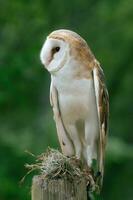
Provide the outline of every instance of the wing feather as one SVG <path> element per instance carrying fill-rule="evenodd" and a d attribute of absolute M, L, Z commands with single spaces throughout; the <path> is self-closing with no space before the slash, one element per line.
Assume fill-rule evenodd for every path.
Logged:
<path fill-rule="evenodd" d="M 96 62 L 96 64 L 93 70 L 93 74 L 94 84 L 95 92 L 97 107 L 99 123 L 99 133 L 100 131 L 99 139 L 98 156 L 98 169 L 101 174 L 101 177 L 100 184 L 101 186 L 103 181 L 104 167 L 104 161 L 105 153 L 106 139 L 108 128 L 108 123 L 109 105 L 109 101 L 108 92 L 105 84 L 104 75 L 103 71 L 98 62 Z"/>
<path fill-rule="evenodd" d="M 59 141 L 63 154 L 68 156 L 72 156 L 74 153 L 74 151 L 72 143 L 65 129 L 61 115 L 60 110 L 58 94 L 58 92 L 56 88 L 53 84 L 53 81 L 51 81 L 50 92 L 50 102 L 53 109 L 55 124 L 56 122 L 56 127 Z"/>

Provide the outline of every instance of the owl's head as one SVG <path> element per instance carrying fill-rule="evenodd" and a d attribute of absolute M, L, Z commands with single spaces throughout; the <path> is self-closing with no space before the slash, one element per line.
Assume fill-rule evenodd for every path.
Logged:
<path fill-rule="evenodd" d="M 66 65 L 70 60 L 75 59 L 76 61 L 86 65 L 90 64 L 94 57 L 89 48 L 87 44 L 83 38 L 82 38 L 76 33 L 72 31 L 61 29 L 62 30 L 57 30 L 51 33 L 47 38 L 42 47 L 40 55 L 41 61 L 49 72 L 52 74 L 58 71 Z"/>

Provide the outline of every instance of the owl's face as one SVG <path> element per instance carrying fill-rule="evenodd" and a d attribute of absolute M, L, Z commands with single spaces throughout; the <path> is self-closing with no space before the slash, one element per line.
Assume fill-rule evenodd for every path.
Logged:
<path fill-rule="evenodd" d="M 44 43 L 44 44 L 41 51 L 40 56 L 42 62 L 48 71 L 52 74 L 56 74 L 56 73 L 61 70 L 65 72 L 62 73 L 66 73 L 67 69 L 67 65 L 70 68 L 68 69 L 77 70 L 78 66 L 86 66 L 87 68 L 92 66 L 92 62 L 94 59 L 94 57 L 84 39 L 82 38 L 76 33 L 72 31 L 61 29 L 63 30 L 58 30 L 53 32 L 49 35 Z M 76 67 L 73 66 L 73 62 L 74 64 Z"/>
<path fill-rule="evenodd" d="M 42 62 L 46 68 L 51 74 L 56 72 L 58 71 L 66 64 L 69 52 L 69 45 L 65 41 L 57 39 L 50 38 L 48 37 L 44 43 L 44 44 L 41 51 L 40 56 Z"/>

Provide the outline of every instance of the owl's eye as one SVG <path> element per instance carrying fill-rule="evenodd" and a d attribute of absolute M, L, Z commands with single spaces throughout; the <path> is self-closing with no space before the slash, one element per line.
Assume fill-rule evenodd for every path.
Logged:
<path fill-rule="evenodd" d="M 57 53 L 60 49 L 60 47 L 57 47 L 55 49 Z"/>
<path fill-rule="evenodd" d="M 56 46 L 58 47 L 54 47 L 52 50 L 52 53 L 53 55 L 58 52 L 59 52 L 60 48 L 61 47 Z"/>

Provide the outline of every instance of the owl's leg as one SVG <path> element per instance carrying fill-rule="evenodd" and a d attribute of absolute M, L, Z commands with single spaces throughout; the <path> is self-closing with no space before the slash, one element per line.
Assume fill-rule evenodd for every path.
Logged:
<path fill-rule="evenodd" d="M 86 144 L 86 147 L 84 147 L 83 155 L 86 162 L 89 167 L 91 167 L 92 161 L 92 149 L 91 145 Z"/>
<path fill-rule="evenodd" d="M 97 151 L 96 144 L 96 131 L 95 126 L 94 124 L 87 121 L 85 124 L 85 142 L 84 153 L 84 157 L 89 167 L 91 167 L 92 162 L 94 158 L 96 158 Z"/>
<path fill-rule="evenodd" d="M 78 133 L 76 126 L 73 124 L 69 125 L 68 124 L 66 128 L 67 130 L 67 131 L 69 134 L 74 146 L 75 150 L 75 154 L 78 159 L 82 158 L 81 157 L 81 151 L 82 147 L 80 139 Z"/>

